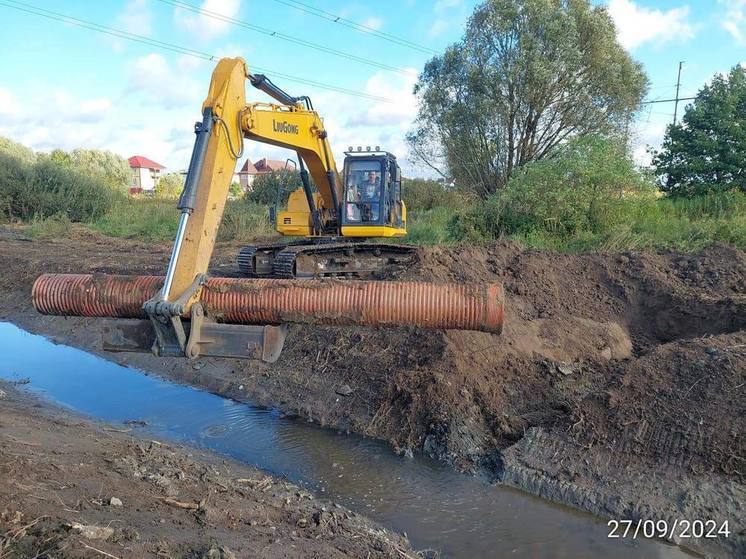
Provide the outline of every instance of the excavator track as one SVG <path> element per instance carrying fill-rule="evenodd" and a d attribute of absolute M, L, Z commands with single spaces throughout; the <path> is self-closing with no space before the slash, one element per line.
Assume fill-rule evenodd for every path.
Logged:
<path fill-rule="evenodd" d="M 302 241 L 294 244 L 248 246 L 242 249 L 237 259 L 241 272 L 250 277 L 296 278 L 343 277 L 358 278 L 369 278 L 384 275 L 388 272 L 405 267 L 414 260 L 416 248 L 408 245 L 358 242 L 324 242 Z"/>

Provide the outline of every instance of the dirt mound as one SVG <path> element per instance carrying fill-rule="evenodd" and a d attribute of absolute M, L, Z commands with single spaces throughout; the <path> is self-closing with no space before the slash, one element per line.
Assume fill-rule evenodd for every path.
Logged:
<path fill-rule="evenodd" d="M 578 441 L 588 444 L 595 444 L 644 457 L 651 463 L 671 464 L 698 472 L 713 471 L 740 478 L 746 478 L 743 460 L 746 455 L 746 441 L 744 437 L 743 394 L 746 383 L 746 332 L 681 341 L 660 346 L 641 358 L 619 364 L 602 392 L 585 397 L 574 411 L 572 431 Z"/>
<path fill-rule="evenodd" d="M 387 331 L 324 329 L 297 329 L 288 340 L 288 349 L 278 366 L 309 367 L 315 373 L 332 376 L 360 389 L 364 413 L 347 408 L 354 429 L 391 440 L 399 446 L 418 448 L 466 468 L 479 464 L 497 466 L 500 450 L 517 441 L 532 427 L 561 430 L 582 426 L 585 414 L 592 414 L 594 401 L 608 417 L 585 422 L 597 430 L 582 433 L 589 441 L 617 438 L 617 421 L 628 433 L 635 410 L 647 409 L 644 421 L 662 431 L 669 427 L 677 433 L 688 433 L 697 426 L 692 416 L 676 412 L 692 407 L 687 400 L 665 409 L 658 405 L 661 395 L 677 388 L 678 399 L 696 380 L 696 368 L 682 375 L 678 368 L 691 343 L 705 347 L 707 342 L 678 341 L 725 334 L 719 343 L 728 345 L 728 335 L 743 329 L 746 322 L 746 257 L 736 249 L 716 244 L 697 255 L 682 255 L 675 252 L 566 255 L 524 249 L 513 243 L 499 243 L 488 247 L 430 248 L 421 250 L 417 264 L 396 278 L 464 282 L 502 281 L 506 292 L 506 325 L 502 336 L 473 332 L 431 332 L 408 329 Z M 737 418 L 741 405 L 738 399 L 721 399 L 718 385 L 701 380 L 687 396 L 718 403 L 712 414 L 728 410 Z M 646 377 L 645 394 L 632 394 L 625 400 L 609 400 L 607 393 L 623 378 Z M 683 446 L 684 462 L 735 472 L 724 456 L 694 456 L 694 447 Z M 742 353 L 728 353 L 730 362 L 706 362 L 717 370 L 746 369 Z M 732 437 L 719 438 L 715 437 L 704 444 L 718 444 L 722 451 L 734 442 Z M 677 425 L 666 423 L 665 414 L 677 418 Z M 659 435 L 650 434 L 653 454 Z M 727 380 L 737 387 L 734 371 Z M 624 413 L 616 418 L 615 402 Z M 639 372 L 655 368 L 655 376 Z"/>

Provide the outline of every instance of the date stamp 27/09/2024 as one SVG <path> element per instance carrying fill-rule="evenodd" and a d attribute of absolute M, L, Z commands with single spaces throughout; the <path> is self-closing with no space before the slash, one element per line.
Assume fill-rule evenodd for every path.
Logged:
<path fill-rule="evenodd" d="M 639 537 L 652 538 L 661 538 L 670 540 L 691 538 L 696 539 L 704 538 L 709 539 L 728 538 L 731 532 L 728 520 L 723 521 L 709 520 L 688 520 L 684 519 L 664 520 L 637 519 L 639 520 L 613 519 L 606 522 L 609 529 L 608 538 L 630 538 L 634 539 Z"/>

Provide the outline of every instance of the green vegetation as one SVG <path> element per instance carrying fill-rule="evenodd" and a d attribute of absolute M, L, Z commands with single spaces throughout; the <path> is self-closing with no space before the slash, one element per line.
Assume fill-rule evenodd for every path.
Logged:
<path fill-rule="evenodd" d="M 407 241 L 419 244 L 448 243 L 487 243 L 497 239 L 511 239 L 532 247 L 571 252 L 590 250 L 608 251 L 671 247 L 687 251 L 696 250 L 714 241 L 721 241 L 746 249 L 746 194 L 736 189 L 688 198 L 661 198 L 657 196 L 650 177 L 637 169 L 618 144 L 600 137 L 590 137 L 571 141 L 561 146 L 548 158 L 530 163 L 512 177 L 505 188 L 483 200 L 469 203 L 458 197 L 451 204 L 410 211 Z"/>
<path fill-rule="evenodd" d="M 18 157 L 10 153 L 0 151 L 0 217 L 9 220 L 42 220 L 53 215 L 64 215 L 69 221 L 85 221 L 98 218 L 106 213 L 120 195 L 105 182 L 98 177 L 85 174 L 75 169 L 59 165 L 47 156 L 39 155 L 30 160 Z"/>
<path fill-rule="evenodd" d="M 542 231 L 557 237 L 565 237 L 583 232 L 598 233 L 626 220 L 628 206 L 641 204 L 645 198 L 653 198 L 653 189 L 649 182 L 635 167 L 618 143 L 599 137 L 577 138 L 558 147 L 550 157 L 529 163 L 512 177 L 505 188 L 492 195 L 482 202 L 458 213 L 450 225 L 451 233 L 455 238 L 473 240 L 497 237 L 512 234 L 529 234 Z"/>
<path fill-rule="evenodd" d="M 64 237 L 69 235 L 72 229 L 72 222 L 63 214 L 59 214 L 43 219 L 34 219 L 29 227 L 28 232 L 31 237 L 39 239 L 47 239 Z"/>
<path fill-rule="evenodd" d="M 746 70 L 740 65 L 736 65 L 727 76 L 718 75 L 698 92 L 692 105 L 688 106 L 680 124 L 668 126 L 661 151 L 655 154 L 653 162 L 660 177 L 662 190 L 674 196 L 693 196 L 736 188 L 746 192 Z"/>
<path fill-rule="evenodd" d="M 155 187 L 155 194 L 157 198 L 174 200 L 179 197 L 183 189 L 185 178 L 180 172 L 172 172 L 164 175 L 160 178 Z"/>
<path fill-rule="evenodd" d="M 57 149 L 51 152 L 48 157 L 53 163 L 91 177 L 106 184 L 112 189 L 121 193 L 126 193 L 131 171 L 127 161 L 122 157 L 107 150 L 85 149 L 75 149 L 69 152 Z"/>
<path fill-rule="evenodd" d="M 621 133 L 640 104 L 647 90 L 648 80 L 642 68 L 617 41 L 614 24 L 604 6 L 594 6 L 587 0 L 564 2 L 541 0 L 486 0 L 475 8 L 462 39 L 426 64 L 415 87 L 420 103 L 415 128 L 408 137 L 411 150 L 418 159 L 484 199 L 503 188 L 518 168 L 547 156 L 568 138 L 590 135 L 613 135 Z"/>
<path fill-rule="evenodd" d="M 402 178 L 402 196 L 409 211 L 431 210 L 439 207 L 455 208 L 462 204 L 468 196 L 452 187 L 447 185 L 441 180 L 437 180 L 418 178 Z"/>
<path fill-rule="evenodd" d="M 246 197 L 248 201 L 269 206 L 275 204 L 279 191 L 281 195 L 280 203 L 285 204 L 291 192 L 303 186 L 299 172 L 291 169 L 284 169 L 279 171 L 273 171 L 269 173 L 257 176 L 251 186 L 251 190 L 247 193 Z"/>
<path fill-rule="evenodd" d="M 172 241 L 175 235 L 179 217 L 179 213 L 174 200 L 165 200 L 154 198 L 123 199 L 110 212 L 89 224 L 91 228 L 107 236 L 149 240 L 150 241 Z M 242 243 L 273 235 L 273 228 L 269 222 L 268 207 L 242 201 L 228 201 L 217 239 L 224 241 L 234 240 Z"/>
<path fill-rule="evenodd" d="M 560 145 L 549 157 L 529 163 L 513 175 L 505 187 L 482 201 L 467 189 L 466 193 L 440 181 L 425 179 L 404 179 L 402 189 L 408 209 L 408 236 L 401 241 L 421 245 L 463 243 L 487 243 L 497 239 L 512 239 L 533 247 L 564 251 L 603 250 L 607 251 L 661 247 L 696 250 L 716 240 L 746 248 L 746 193 L 737 188 L 728 190 L 716 189 L 700 196 L 657 198 L 651 177 L 637 170 L 618 144 L 604 137 L 590 136 Z M 6 139 L 0 143 L 0 212 L 4 218 L 29 223 L 28 234 L 37 238 L 52 238 L 70 235 L 75 222 L 108 236 L 167 242 L 173 240 L 179 216 L 175 201 L 181 187 L 181 175 L 165 175 L 157 197 L 126 197 L 96 175 L 88 176 L 43 154 L 38 155 Z M 247 243 L 276 235 L 268 217 L 268 204 L 255 202 L 256 197 L 274 203 L 274 189 L 280 184 L 297 187 L 297 175 L 284 177 L 276 173 L 258 179 L 259 190 L 243 200 L 229 200 L 218 236 L 219 240 Z"/>
<path fill-rule="evenodd" d="M 174 200 L 165 200 L 154 198 L 131 198 L 122 200 L 103 216 L 90 222 L 91 228 L 105 235 L 114 237 L 135 238 L 156 241 L 162 241 L 173 239 L 178 224 L 179 214 Z"/>

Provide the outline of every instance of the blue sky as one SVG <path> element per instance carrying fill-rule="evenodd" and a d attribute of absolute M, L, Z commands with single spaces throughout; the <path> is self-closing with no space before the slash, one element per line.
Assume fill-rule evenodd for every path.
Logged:
<path fill-rule="evenodd" d="M 0 134 L 42 151 L 80 147 L 108 148 L 124 156 L 145 155 L 176 171 L 187 166 L 193 139 L 192 126 L 198 116 L 214 62 L 133 42 L 12 9 L 2 4 L 23 5 L 13 0 L 0 0 L 0 15 L 4 31 L 0 38 Z M 380 145 L 399 155 L 409 175 L 421 172 L 407 163 L 404 138 L 417 109 L 411 90 L 417 74 L 433 52 L 405 47 L 289 7 L 290 0 L 178 0 L 258 26 L 384 64 L 394 69 L 385 69 L 297 45 L 173 5 L 174 0 L 132 0 L 80 1 L 22 0 L 26 4 L 218 56 L 243 56 L 249 65 L 275 71 L 392 100 L 384 102 L 326 90 L 276 77 L 274 81 L 293 95 L 309 94 L 324 119 L 337 155 L 349 145 Z M 650 100 L 674 96 L 678 61 L 684 60 L 681 96 L 693 95 L 712 75 L 746 60 L 746 0 L 609 0 L 609 9 L 617 24 L 620 41 L 643 63 L 651 79 Z M 307 4 L 378 30 L 407 39 L 438 52 L 460 37 L 475 0 L 302 1 Z M 646 106 L 635 125 L 635 151 L 642 162 L 646 145 L 657 145 L 673 112 L 673 103 Z M 286 158 L 292 153 L 251 142 L 246 147 L 249 158 Z M 250 88 L 249 99 L 267 99 Z"/>

